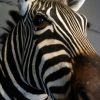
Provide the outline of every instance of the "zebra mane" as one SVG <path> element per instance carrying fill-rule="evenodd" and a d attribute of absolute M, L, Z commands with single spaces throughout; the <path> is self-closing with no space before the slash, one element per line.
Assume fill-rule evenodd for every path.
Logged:
<path fill-rule="evenodd" d="M 7 27 L 4 26 L 4 27 L 1 28 L 5 31 L 0 35 L 0 43 L 3 44 L 4 44 L 8 35 L 11 34 L 13 29 L 20 19 L 21 16 L 19 15 L 18 11 L 14 10 L 10 10 L 9 12 L 10 18 L 11 16 L 12 21 L 10 20 L 6 20 Z"/>

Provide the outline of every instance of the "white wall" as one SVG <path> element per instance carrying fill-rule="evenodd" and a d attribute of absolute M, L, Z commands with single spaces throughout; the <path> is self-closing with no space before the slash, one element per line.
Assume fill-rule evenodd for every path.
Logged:
<path fill-rule="evenodd" d="M 95 28 L 93 29 L 100 31 L 100 10 L 99 12 L 100 7 L 99 9 L 100 4 L 100 0 L 86 0 L 85 4 L 83 6 L 80 11 L 81 13 L 85 14 L 89 21 L 89 23 L 90 21 L 92 25 L 91 28 Z M 96 48 L 98 54 L 100 55 L 100 33 L 96 33 L 91 31 L 88 31 L 88 35 L 89 39 L 92 43 L 94 47 L 95 48 Z M 7 16 L 8 12 L 7 14 L 8 9 L 15 9 L 12 7 L 4 4 L 0 4 L 0 26 L 5 26 L 5 19 L 6 19 L 10 18 Z M 2 33 L 2 29 L 0 29 L 0 33 Z M 11 0 L 14 1 L 16 0 Z"/>

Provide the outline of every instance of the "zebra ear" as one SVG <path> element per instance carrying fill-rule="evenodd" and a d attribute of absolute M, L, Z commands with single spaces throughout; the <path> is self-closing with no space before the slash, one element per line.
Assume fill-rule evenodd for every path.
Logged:
<path fill-rule="evenodd" d="M 83 4 L 84 4 L 85 0 L 67 0 L 66 2 L 67 4 L 72 10 L 77 11 L 80 9 Z"/>
<path fill-rule="evenodd" d="M 28 0 L 18 0 L 19 11 L 21 16 L 24 16 L 27 10 L 28 6 Z"/>

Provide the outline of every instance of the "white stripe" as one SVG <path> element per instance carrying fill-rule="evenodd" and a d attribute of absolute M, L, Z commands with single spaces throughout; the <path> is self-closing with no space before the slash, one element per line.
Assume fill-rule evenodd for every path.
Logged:
<path fill-rule="evenodd" d="M 0 65 L 0 70 L 1 70 L 4 77 L 6 77 L 6 76 L 2 68 L 1 63 Z"/>
<path fill-rule="evenodd" d="M 63 54 L 67 55 L 67 54 L 65 50 L 61 50 L 57 51 L 45 54 L 42 56 L 41 62 L 39 66 L 39 73 L 41 74 L 43 67 L 43 66 L 47 60 L 51 59 L 60 55 L 64 55 Z"/>
<path fill-rule="evenodd" d="M 29 69 L 30 67 L 34 67 L 32 66 L 30 66 L 30 61 L 32 60 L 29 60 L 33 58 L 31 58 L 32 56 L 32 55 L 35 44 L 36 41 L 34 39 L 33 45 L 30 50 L 30 52 L 28 62 L 29 64 L 27 66 L 27 77 L 28 85 L 29 83 L 31 87 L 32 86 L 31 83 L 31 81 Z"/>
<path fill-rule="evenodd" d="M 55 72 L 62 68 L 68 68 L 72 70 L 72 64 L 67 62 L 61 62 L 51 67 L 46 70 L 43 76 L 43 78 L 44 82 L 47 77 L 48 76 L 54 72 Z M 67 79 L 66 78 L 66 80 L 67 80 Z"/>
<path fill-rule="evenodd" d="M 56 6 L 56 13 L 59 20 L 63 25 L 68 32 L 71 33 L 67 26 L 66 25 L 65 21 L 63 20 Z M 68 36 L 67 38 L 70 40 Z M 60 27 L 59 24 L 58 26 Z M 63 15 L 64 15 L 64 14 L 63 13 Z M 66 18 L 66 17 L 65 16 L 65 18 Z M 67 18 L 67 20 L 68 20 L 68 19 Z M 63 31 L 63 33 L 64 33 L 64 32 Z M 67 35 L 66 34 L 66 36 L 67 36 Z"/>
<path fill-rule="evenodd" d="M 3 97 L 4 98 L 7 100 L 12 100 L 10 98 L 6 93 L 2 87 L 1 83 L 0 85 L 0 93 Z"/>
<path fill-rule="evenodd" d="M 64 76 L 64 77 L 57 79 L 53 81 L 51 81 L 47 83 L 47 87 L 51 87 L 54 86 L 52 87 L 57 86 L 63 86 L 67 83 L 65 82 L 68 82 L 71 78 L 72 73 L 70 72 L 69 74 Z M 60 73 L 59 72 L 59 74 L 60 74 Z"/>
<path fill-rule="evenodd" d="M 20 66 L 17 60 L 15 50 L 14 45 L 13 41 L 14 42 L 13 40 L 14 36 L 13 35 L 16 35 L 14 33 L 12 34 L 11 41 L 11 45 L 12 49 L 11 47 L 14 59 L 15 63 L 16 61 L 16 66 L 21 79 L 22 79 L 22 81 L 26 83 L 23 77 L 19 67 Z M 7 56 L 6 52 L 7 54 L 7 43 L 6 41 L 5 52 L 5 56 L 7 59 L 6 55 Z M 17 34 L 18 34 L 18 33 L 17 32 Z M 8 65 L 9 67 L 9 64 Z"/>
<path fill-rule="evenodd" d="M 53 27 L 52 25 L 49 25 L 47 26 L 43 29 L 39 31 L 35 31 L 34 34 L 36 35 L 40 35 L 44 34 L 44 32 L 48 31 L 46 30 L 51 30 L 51 32 L 54 32 Z"/>

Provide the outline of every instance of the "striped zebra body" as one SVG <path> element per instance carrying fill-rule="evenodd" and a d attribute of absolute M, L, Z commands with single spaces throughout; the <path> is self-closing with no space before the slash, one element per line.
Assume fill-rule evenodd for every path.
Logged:
<path fill-rule="evenodd" d="M 54 0 L 31 0 L 27 1 L 21 0 L 23 1 L 19 1 L 19 4 L 22 16 L 18 23 L 16 25 L 12 32 L 7 38 L 2 50 L 2 53 L 0 69 L 0 100 L 2 99 L 9 100 L 48 100 L 73 100 L 74 96 L 72 92 L 72 84 L 74 73 L 77 72 L 75 75 L 80 72 L 80 69 L 78 73 L 76 69 L 79 63 L 78 67 L 85 63 L 89 63 L 93 56 L 94 57 L 99 58 L 96 53 L 94 49 L 88 40 L 86 34 L 86 29 L 87 21 L 85 17 L 86 16 L 81 15 L 74 11 L 69 6 L 64 4 L 61 2 Z M 89 100 L 95 100 L 90 97 L 86 95 L 82 92 L 84 94 L 77 93 L 77 98 L 75 95 L 75 100 L 88 100 L 88 98 L 90 98 Z M 86 62 L 79 59 L 82 59 L 87 60 Z M 100 78 L 98 75 L 98 79 Z M 96 61 L 99 62 L 100 60 Z M 95 62 L 94 65 L 96 65 Z M 99 84 L 98 87 L 100 86 Z"/>

